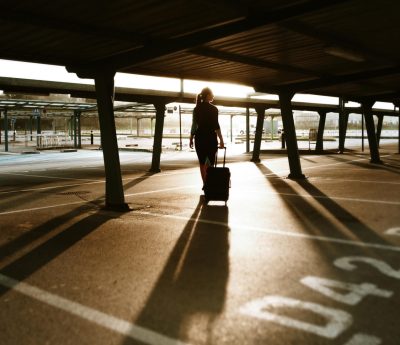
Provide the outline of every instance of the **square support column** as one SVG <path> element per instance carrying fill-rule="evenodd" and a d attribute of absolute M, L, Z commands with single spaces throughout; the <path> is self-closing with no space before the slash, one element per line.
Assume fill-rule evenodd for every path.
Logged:
<path fill-rule="evenodd" d="M 289 164 L 290 170 L 289 178 L 298 179 L 304 179 L 305 177 L 302 172 L 298 148 L 295 128 L 292 108 L 291 104 L 291 100 L 294 95 L 293 93 L 285 92 L 279 94 L 279 98 L 281 109 L 282 119 L 286 141 L 288 157 Z"/>
<path fill-rule="evenodd" d="M 29 118 L 29 129 L 30 137 L 30 141 L 33 141 L 33 117 L 32 114 Z"/>
<path fill-rule="evenodd" d="M 153 149 L 152 163 L 150 171 L 151 172 L 157 173 L 161 171 L 160 166 L 160 160 L 162 149 L 162 142 L 164 122 L 165 112 L 167 101 L 160 101 L 153 104 L 156 110 L 156 118 L 154 138 Z"/>
<path fill-rule="evenodd" d="M 4 113 L 4 136 L 5 152 L 8 152 L 8 119 L 7 108 L 5 108 Z"/>
<path fill-rule="evenodd" d="M 393 101 L 394 109 L 394 113 L 396 109 L 397 106 L 399 108 L 398 113 L 398 152 L 400 155 L 400 101 L 395 101 L 394 103 Z"/>
<path fill-rule="evenodd" d="M 254 144 L 253 153 L 251 161 L 256 163 L 260 162 L 259 156 L 260 154 L 260 149 L 262 138 L 262 133 L 264 122 L 266 107 L 265 105 L 257 105 L 256 104 L 255 109 L 257 113 L 257 117 L 256 130 Z"/>
<path fill-rule="evenodd" d="M 77 110 L 75 116 L 76 123 L 77 137 L 77 144 L 79 149 L 83 148 L 82 147 L 82 143 L 81 128 L 81 111 Z"/>
<path fill-rule="evenodd" d="M 323 138 L 325 126 L 326 118 L 326 112 L 324 111 L 319 111 L 318 113 L 320 117 L 319 122 L 318 130 L 317 135 L 316 147 L 316 151 L 323 151 Z"/>
<path fill-rule="evenodd" d="M 105 194 L 106 199 L 105 206 L 106 208 L 119 211 L 128 211 L 130 207 L 125 203 L 120 164 L 117 140 L 113 106 L 114 96 L 114 72 L 99 72 L 95 74 L 95 85 L 97 100 L 101 138 L 101 144 L 103 152 L 106 179 Z"/>
<path fill-rule="evenodd" d="M 41 148 L 43 144 L 43 139 L 41 135 L 41 114 L 40 112 L 36 114 L 36 135 L 37 133 L 36 141 L 37 147 Z"/>
<path fill-rule="evenodd" d="M 246 153 L 249 153 L 250 151 L 250 111 L 248 105 L 246 108 Z"/>
<path fill-rule="evenodd" d="M 77 136 L 78 128 L 78 113 L 75 109 L 73 117 L 73 129 L 74 147 L 75 149 L 78 148 L 78 140 Z"/>
<path fill-rule="evenodd" d="M 235 115 L 230 115 L 230 140 L 232 144 L 233 141 L 233 116 Z"/>
<path fill-rule="evenodd" d="M 374 102 L 367 102 L 367 101 L 362 103 L 362 107 L 363 115 L 365 119 L 365 123 L 367 131 L 371 159 L 370 162 L 373 163 L 378 164 L 382 163 L 379 152 L 377 139 L 375 130 L 375 126 L 373 117 L 372 108 Z"/>
<path fill-rule="evenodd" d="M 381 135 L 382 128 L 384 115 L 378 115 L 378 120 L 376 133 L 377 141 L 378 149 L 379 147 L 379 146 Z"/>
<path fill-rule="evenodd" d="M 345 141 L 348 123 L 349 114 L 345 111 L 344 101 L 341 97 L 339 100 L 339 153 L 343 154 L 345 149 Z"/>

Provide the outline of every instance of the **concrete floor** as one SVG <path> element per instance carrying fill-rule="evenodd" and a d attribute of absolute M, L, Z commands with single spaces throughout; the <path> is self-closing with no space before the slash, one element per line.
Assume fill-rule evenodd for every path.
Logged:
<path fill-rule="evenodd" d="M 152 155 L 142 152 L 120 152 L 126 199 L 132 210 L 126 213 L 104 211 L 104 174 L 101 151 L 84 150 L 66 153 L 43 153 L 35 155 L 0 155 L 0 344 L 7 344 L 322 344 L 357 345 L 400 344 L 399 318 L 400 314 L 400 160 L 396 145 L 387 145 L 380 150 L 384 165 L 371 165 L 367 154 L 354 152 L 341 155 L 301 156 L 301 163 L 308 180 L 287 180 L 288 164 L 286 156 L 265 154 L 260 164 L 249 163 L 250 155 L 228 153 L 228 164 L 232 174 L 232 188 L 227 207 L 217 201 L 206 206 L 202 201 L 200 177 L 194 152 L 169 152 L 162 155 L 162 173 L 148 174 Z"/>

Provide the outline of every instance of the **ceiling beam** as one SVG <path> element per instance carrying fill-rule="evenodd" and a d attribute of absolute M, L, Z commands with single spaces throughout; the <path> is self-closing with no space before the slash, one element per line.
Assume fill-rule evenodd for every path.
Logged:
<path fill-rule="evenodd" d="M 106 38 L 118 41 L 125 41 L 134 44 L 138 47 L 151 40 L 151 37 L 141 34 L 121 30 L 109 29 L 106 27 L 101 27 L 72 20 L 68 20 L 36 13 L 35 14 L 21 10 L 10 9 L 3 5 L 0 8 L 0 21 L 19 23 L 26 25 L 27 24 L 40 28 L 44 28 L 58 31 L 74 33 L 78 35 L 87 35 L 98 38 Z"/>
<path fill-rule="evenodd" d="M 326 87 L 348 83 L 358 82 L 364 80 L 372 79 L 394 74 L 400 74 L 400 67 L 398 64 L 397 66 L 365 71 L 350 74 L 340 75 L 328 77 L 307 81 L 282 85 L 257 85 L 257 91 L 264 92 L 272 92 L 272 91 L 277 93 L 285 91 L 300 92 L 306 91 L 310 91 Z"/>
<path fill-rule="evenodd" d="M 391 92 L 381 93 L 376 94 L 372 94 L 364 97 L 360 97 L 358 98 L 360 102 L 363 100 L 368 99 L 372 99 L 376 101 L 385 102 L 390 102 L 392 103 L 400 99 L 400 91 L 395 92 L 395 91 Z"/>
<path fill-rule="evenodd" d="M 245 56 L 233 53 L 227 52 L 222 51 L 207 47 L 199 47 L 201 48 L 196 48 L 189 51 L 191 53 L 197 55 L 214 58 L 231 62 L 236 62 L 247 65 L 271 69 L 275 70 L 316 77 L 322 77 L 326 76 L 326 75 L 313 71 L 285 64 L 282 64 L 257 58 Z"/>
<path fill-rule="evenodd" d="M 366 60 L 389 64 L 394 64 L 397 62 L 392 58 L 384 55 L 380 52 L 374 50 L 346 37 L 334 32 L 327 31 L 323 29 L 314 27 L 298 20 L 289 20 L 278 23 L 279 26 L 291 31 L 317 40 L 325 44 L 326 48 L 333 47 L 338 47 L 343 49 L 344 51 L 348 51 L 365 59 Z"/>
<path fill-rule="evenodd" d="M 209 42 L 260 27 L 297 17 L 304 14 L 330 7 L 350 0 L 310 0 L 308 1 L 276 10 L 264 13 L 253 13 L 245 18 L 241 19 L 202 30 L 185 35 L 173 38 L 161 40 L 149 44 L 145 44 L 142 48 L 125 51 L 110 57 L 93 61 L 75 66 L 67 66 L 67 71 L 79 73 L 84 77 L 90 75 L 86 71 L 96 70 L 100 68 L 107 68 L 112 70 L 119 71 L 126 69 L 140 63 L 197 47 Z"/>

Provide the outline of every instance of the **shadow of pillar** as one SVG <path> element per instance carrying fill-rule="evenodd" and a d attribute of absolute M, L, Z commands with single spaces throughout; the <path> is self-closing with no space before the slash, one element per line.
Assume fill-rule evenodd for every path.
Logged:
<path fill-rule="evenodd" d="M 199 202 L 190 219 L 184 227 L 181 234 L 172 251 L 161 274 L 150 295 L 144 308 L 138 317 L 135 323 L 176 339 L 185 340 L 191 327 L 196 327 L 196 335 L 207 338 L 206 343 L 212 343 L 214 323 L 218 316 L 224 309 L 226 294 L 226 290 L 229 274 L 228 210 L 227 206 L 206 206 L 201 196 Z M 131 340 L 127 338 L 124 344 L 131 344 Z"/>

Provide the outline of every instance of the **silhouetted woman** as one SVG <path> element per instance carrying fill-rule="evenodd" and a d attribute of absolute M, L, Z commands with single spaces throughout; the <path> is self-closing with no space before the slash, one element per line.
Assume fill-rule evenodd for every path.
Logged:
<path fill-rule="evenodd" d="M 224 143 L 218 120 L 218 109 L 213 105 L 209 103 L 213 101 L 214 96 L 210 88 L 205 87 L 197 97 L 196 101 L 196 105 L 193 112 L 193 119 L 190 138 L 190 148 L 193 148 L 193 137 L 194 139 L 196 152 L 199 160 L 201 176 L 204 184 L 208 166 L 212 166 L 215 161 L 215 155 L 218 148 L 218 137 L 219 139 L 219 147 L 224 149 Z"/>

